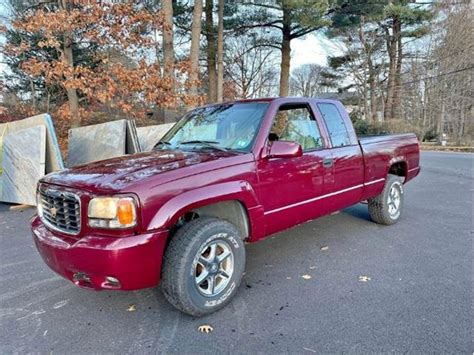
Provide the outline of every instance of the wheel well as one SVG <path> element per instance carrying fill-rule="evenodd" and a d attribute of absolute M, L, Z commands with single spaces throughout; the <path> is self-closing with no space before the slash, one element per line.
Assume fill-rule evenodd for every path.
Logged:
<path fill-rule="evenodd" d="M 405 162 L 399 162 L 391 165 L 388 173 L 402 177 L 406 177 L 407 175 L 407 166 Z"/>
<path fill-rule="evenodd" d="M 182 215 L 179 219 L 176 227 L 178 228 L 184 224 L 196 218 L 207 216 L 214 217 L 226 220 L 234 224 L 238 228 L 243 240 L 248 239 L 250 227 L 249 224 L 249 218 L 245 206 L 240 201 L 234 200 L 228 200 L 207 205 L 188 211 Z"/>

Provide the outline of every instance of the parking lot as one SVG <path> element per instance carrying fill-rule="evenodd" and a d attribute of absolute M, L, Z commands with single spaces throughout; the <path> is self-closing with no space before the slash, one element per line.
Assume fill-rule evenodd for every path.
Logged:
<path fill-rule="evenodd" d="M 420 176 L 407 185 L 404 215 L 397 225 L 386 227 L 369 221 L 367 206 L 361 204 L 279 234 L 247 247 L 247 270 L 239 291 L 231 304 L 219 312 L 204 318 L 194 319 L 177 311 L 167 303 L 158 288 L 133 292 L 91 291 L 80 289 L 53 273 L 42 261 L 33 244 L 29 229 L 29 220 L 35 210 L 10 210 L 8 205 L 0 204 L 0 352 L 145 352 L 149 351 L 194 353 L 209 352 L 343 352 L 473 352 L 473 238 L 473 154 L 423 152 L 422 157 L 422 171 Z M 198 332 L 197 327 L 204 324 L 210 324 L 214 330 L 208 334 Z"/>

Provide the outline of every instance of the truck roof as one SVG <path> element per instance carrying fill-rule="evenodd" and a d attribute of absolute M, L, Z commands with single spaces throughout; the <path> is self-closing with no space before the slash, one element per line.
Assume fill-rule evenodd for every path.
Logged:
<path fill-rule="evenodd" d="M 332 99 L 313 97 L 304 97 L 290 96 L 287 96 L 283 97 L 273 97 L 259 98 L 245 99 L 241 99 L 233 101 L 226 101 L 229 103 L 235 103 L 256 102 L 271 102 L 275 100 L 289 101 L 296 100 L 294 101 L 307 100 L 321 101 L 328 102 L 339 102 L 338 100 Z"/>

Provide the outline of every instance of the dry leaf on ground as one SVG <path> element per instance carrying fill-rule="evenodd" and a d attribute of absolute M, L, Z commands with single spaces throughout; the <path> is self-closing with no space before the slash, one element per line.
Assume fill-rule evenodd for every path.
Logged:
<path fill-rule="evenodd" d="M 129 305 L 129 307 L 127 309 L 128 312 L 131 312 L 136 311 L 136 306 L 132 304 L 133 305 Z"/>
<path fill-rule="evenodd" d="M 320 250 L 325 251 L 326 251 L 330 248 L 328 246 L 324 246 L 320 248 Z"/>
<path fill-rule="evenodd" d="M 312 278 L 311 275 L 305 274 L 306 275 L 302 275 L 302 278 L 306 280 L 308 280 Z"/>
<path fill-rule="evenodd" d="M 359 276 L 359 281 L 363 282 L 367 282 L 371 280 L 371 278 L 367 276 Z"/>
<path fill-rule="evenodd" d="M 202 325 L 198 327 L 198 331 L 204 333 L 209 333 L 213 331 L 213 327 L 210 325 Z"/>

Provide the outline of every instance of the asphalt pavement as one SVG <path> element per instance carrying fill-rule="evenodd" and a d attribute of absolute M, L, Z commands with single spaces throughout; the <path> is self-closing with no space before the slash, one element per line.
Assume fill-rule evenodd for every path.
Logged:
<path fill-rule="evenodd" d="M 33 244 L 29 229 L 29 220 L 34 213 L 32 209 L 11 211 L 8 205 L 0 205 L 0 353 L 21 352 L 113 352 L 117 353 L 150 352 L 203 353 L 236 352 L 240 353 L 405 352 L 473 353 L 473 154 L 423 152 L 422 157 L 422 173 L 405 187 L 405 212 L 397 225 L 381 226 L 370 221 L 366 205 L 360 204 L 333 215 L 310 222 L 247 247 L 247 270 L 242 284 L 232 303 L 218 313 L 202 318 L 193 318 L 177 311 L 168 304 L 158 288 L 131 292 L 106 291 L 98 292 L 80 289 L 53 273 L 42 261 Z M 199 333 L 198 327 L 204 324 L 213 326 L 212 334 Z"/>

